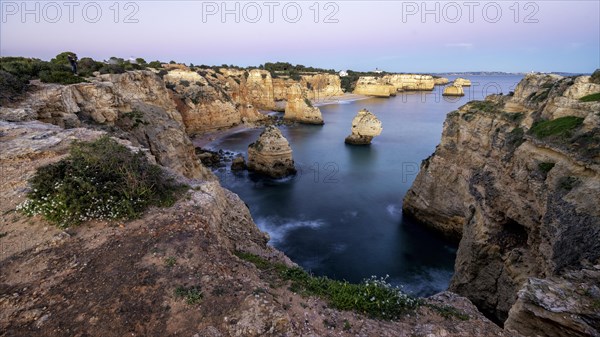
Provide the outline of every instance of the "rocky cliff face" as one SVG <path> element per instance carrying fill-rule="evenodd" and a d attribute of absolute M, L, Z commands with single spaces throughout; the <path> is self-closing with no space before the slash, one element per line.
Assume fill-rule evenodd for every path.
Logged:
<path fill-rule="evenodd" d="M 278 128 L 274 126 L 268 126 L 260 135 L 257 141 L 249 145 L 248 150 L 248 161 L 247 165 L 249 170 L 256 171 L 274 178 L 281 178 L 296 173 L 292 156 L 292 150 L 286 138 L 283 136 Z"/>
<path fill-rule="evenodd" d="M 296 83 L 291 86 L 287 89 L 287 100 L 284 118 L 290 120 L 296 121 L 307 124 L 324 124 L 321 112 L 319 108 L 312 105 L 301 85 Z"/>
<path fill-rule="evenodd" d="M 247 73 L 239 70 L 231 69 L 221 69 L 218 73 L 211 69 L 204 69 L 199 71 L 181 70 L 171 70 L 164 77 L 165 81 L 174 92 L 174 100 L 178 103 L 177 107 L 181 114 L 188 133 L 193 135 L 223 128 L 228 128 L 246 122 L 253 122 L 263 118 L 258 109 L 273 106 L 272 95 L 272 84 L 269 77 L 264 79 L 258 70 Z"/>
<path fill-rule="evenodd" d="M 369 145 L 374 137 L 380 135 L 382 130 L 381 121 L 372 113 L 365 109 L 360 110 L 352 121 L 351 135 L 345 138 L 345 143 L 355 145 Z"/>
<path fill-rule="evenodd" d="M 580 102 L 580 97 L 600 91 L 600 85 L 591 83 L 588 77 L 568 78 L 546 75 L 528 75 L 518 85 L 513 96 L 490 96 L 484 101 L 471 102 L 447 115 L 441 142 L 432 156 L 423 161 L 420 172 L 404 200 L 404 211 L 444 234 L 461 239 L 450 289 L 470 298 L 481 309 L 502 322 L 508 318 L 507 327 L 515 331 L 538 331 L 540 335 L 558 336 L 600 334 L 600 323 L 596 314 L 590 314 L 600 297 L 594 287 L 584 294 L 575 290 L 568 295 L 552 285 L 568 288 L 570 283 L 582 288 L 595 282 L 591 272 L 600 261 L 600 212 L 597 207 L 600 199 L 600 102 Z M 579 278 L 574 282 L 571 273 L 578 273 Z"/>
<path fill-rule="evenodd" d="M 36 88 L 20 105 L 12 110 L 22 111 L 19 120 L 38 120 L 68 128 L 87 125 L 99 128 L 112 128 L 116 135 L 129 140 L 150 150 L 160 164 L 188 177 L 207 177 L 211 174 L 203 168 L 195 158 L 194 149 L 190 140 L 185 131 L 182 118 L 162 80 L 150 71 L 134 71 L 121 74 L 108 74 L 92 78 L 90 83 L 82 83 L 64 86 L 62 85 L 35 83 Z M 4 109 L 2 115 L 10 115 L 8 109 Z"/>

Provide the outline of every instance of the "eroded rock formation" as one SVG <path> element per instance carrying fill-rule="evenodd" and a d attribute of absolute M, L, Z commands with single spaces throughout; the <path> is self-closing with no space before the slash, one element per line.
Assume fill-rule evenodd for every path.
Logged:
<path fill-rule="evenodd" d="M 289 87 L 287 91 L 287 101 L 284 118 L 290 120 L 297 121 L 301 123 L 312 124 L 324 124 L 321 112 L 319 108 L 313 106 L 311 102 L 307 97 L 302 87 L 296 83 Z"/>
<path fill-rule="evenodd" d="M 516 331 L 533 331 L 534 327 L 550 336 L 580 336 L 600 334 L 600 321 L 586 303 L 600 300 L 600 292 L 577 291 L 597 282 L 587 270 L 595 270 L 600 262 L 600 163 L 600 102 L 581 102 L 579 98 L 600 91 L 600 85 L 589 82 L 589 77 L 565 78 L 554 75 L 529 74 L 521 81 L 512 96 L 490 96 L 484 101 L 474 101 L 447 115 L 441 142 L 432 156 L 423 161 L 420 172 L 404 200 L 404 210 L 438 231 L 450 236 L 461 239 L 450 289 L 470 298 L 480 309 L 502 322 L 508 318 L 507 327 Z M 572 283 L 577 289 L 561 294 L 561 287 L 570 288 Z M 571 276 L 573 272 L 580 276 L 575 282 Z"/>
<path fill-rule="evenodd" d="M 345 138 L 345 143 L 355 145 L 369 145 L 374 137 L 380 135 L 382 130 L 381 121 L 372 113 L 365 109 L 361 109 L 357 114 L 352 121 L 351 135 Z"/>
<path fill-rule="evenodd" d="M 255 171 L 269 176 L 273 178 L 281 178 L 296 173 L 292 156 L 292 150 L 286 138 L 282 135 L 280 130 L 274 126 L 268 126 L 260 135 L 258 139 L 248 147 L 248 159 L 247 166 L 249 170 Z"/>

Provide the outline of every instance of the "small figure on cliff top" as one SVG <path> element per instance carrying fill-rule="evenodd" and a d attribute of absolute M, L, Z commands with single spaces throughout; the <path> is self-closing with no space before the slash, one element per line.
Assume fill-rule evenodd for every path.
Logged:
<path fill-rule="evenodd" d="M 73 74 L 76 75 L 77 75 L 77 58 L 76 54 L 70 54 L 72 55 L 68 55 L 67 57 L 72 69 Z"/>

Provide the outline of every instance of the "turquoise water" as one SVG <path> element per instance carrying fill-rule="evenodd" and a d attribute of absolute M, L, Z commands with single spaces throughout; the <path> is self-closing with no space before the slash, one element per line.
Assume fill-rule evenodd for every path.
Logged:
<path fill-rule="evenodd" d="M 446 289 L 453 272 L 456 246 L 423 229 L 420 225 L 402 216 L 402 199 L 416 176 L 421 160 L 432 154 L 440 140 L 445 115 L 472 99 L 483 99 L 486 93 L 511 92 L 522 76 L 475 77 L 470 77 L 474 86 L 466 89 L 466 97 L 447 99 L 441 97 L 442 88 L 438 87 L 431 93 L 411 92 L 388 98 L 374 98 L 320 107 L 325 121 L 323 126 L 301 125 L 280 128 L 291 145 L 298 175 L 282 180 L 270 180 L 249 172 L 235 173 L 223 168 L 216 171 L 224 186 L 239 194 L 249 207 L 257 225 L 271 236 L 270 244 L 285 252 L 292 260 L 316 274 L 356 282 L 373 275 L 385 277 L 393 284 L 402 285 L 405 290 L 419 296 L 427 296 Z M 370 146 L 358 147 L 344 144 L 344 139 L 350 132 L 352 119 L 361 108 L 369 109 L 383 122 L 383 132 Z M 262 130 L 256 129 L 237 132 L 210 143 L 208 147 L 242 153 L 246 156 L 247 146 L 256 139 Z"/>

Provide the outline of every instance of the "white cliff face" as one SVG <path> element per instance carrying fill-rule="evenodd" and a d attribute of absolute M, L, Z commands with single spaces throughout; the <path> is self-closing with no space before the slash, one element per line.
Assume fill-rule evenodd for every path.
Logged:
<path fill-rule="evenodd" d="M 361 109 L 357 114 L 353 120 L 352 123 L 351 135 L 346 138 L 345 142 L 349 144 L 358 145 L 367 145 L 371 143 L 373 137 L 380 135 L 382 130 L 381 121 L 373 114 L 365 109 Z"/>
<path fill-rule="evenodd" d="M 321 112 L 318 107 L 314 107 L 308 98 L 305 91 L 301 85 L 296 83 L 289 87 L 287 91 L 287 101 L 284 118 L 306 124 L 324 124 Z"/>
<path fill-rule="evenodd" d="M 294 162 L 292 156 L 292 150 L 286 138 L 283 136 L 278 128 L 274 126 L 269 126 L 262 132 L 257 140 L 248 146 L 248 161 L 247 166 L 249 170 L 258 172 L 269 176 L 273 178 L 281 178 L 286 176 L 295 174 Z"/>

